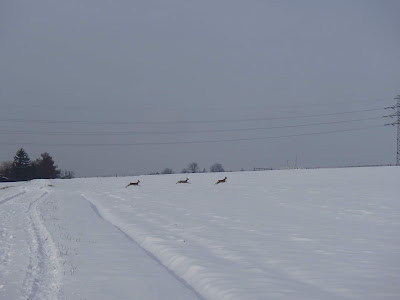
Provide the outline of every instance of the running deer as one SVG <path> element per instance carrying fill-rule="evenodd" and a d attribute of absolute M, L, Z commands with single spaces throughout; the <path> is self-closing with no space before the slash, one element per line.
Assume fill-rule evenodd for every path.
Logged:
<path fill-rule="evenodd" d="M 187 181 L 190 179 L 186 178 L 186 180 L 180 180 L 175 184 L 182 183 L 186 183 L 191 184 Z"/>
<path fill-rule="evenodd" d="M 224 179 L 221 179 L 219 180 L 214 184 L 225 183 L 227 179 L 226 175 Z"/>
<path fill-rule="evenodd" d="M 127 188 L 127 187 L 132 185 L 135 186 L 141 186 L 139 185 L 140 181 L 139 179 L 137 182 L 132 182 L 128 184 L 125 188 Z"/>

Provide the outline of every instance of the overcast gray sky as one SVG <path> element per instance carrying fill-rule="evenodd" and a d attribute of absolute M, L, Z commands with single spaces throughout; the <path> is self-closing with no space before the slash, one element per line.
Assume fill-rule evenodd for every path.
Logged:
<path fill-rule="evenodd" d="M 215 162 L 221 163 L 228 170 L 294 166 L 297 156 L 297 165 L 304 167 L 395 163 L 396 147 L 396 128 L 380 126 L 391 121 L 380 117 L 392 112 L 380 109 L 395 104 L 394 97 L 400 93 L 400 1 L 310 1 L 160 0 L 126 1 L 80 0 L 57 1 L 51 0 L 0 0 L 0 161 L 12 160 L 17 150 L 22 146 L 34 161 L 42 152 L 49 152 L 61 169 L 74 170 L 77 176 L 140 174 L 160 171 L 167 167 L 179 172 L 192 161 L 207 169 Z"/>

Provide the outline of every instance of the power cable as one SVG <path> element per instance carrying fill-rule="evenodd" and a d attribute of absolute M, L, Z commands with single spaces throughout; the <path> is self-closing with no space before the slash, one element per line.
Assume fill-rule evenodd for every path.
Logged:
<path fill-rule="evenodd" d="M 69 135 L 86 136 L 91 135 L 96 136 L 121 135 L 150 134 L 162 134 L 167 135 L 171 134 L 206 133 L 229 132 L 249 131 L 262 130 L 281 129 L 314 126 L 348 123 L 370 120 L 382 119 L 382 117 L 374 117 L 370 118 L 363 118 L 351 120 L 334 121 L 330 122 L 314 123 L 294 125 L 275 126 L 269 127 L 258 127 L 244 128 L 222 129 L 189 130 L 165 131 L 142 131 L 120 132 L 70 132 L 34 131 L 14 131 L 0 130 L 0 134 L 18 134 L 41 135 Z"/>
<path fill-rule="evenodd" d="M 305 115 L 289 116 L 277 117 L 259 118 L 237 119 L 213 120 L 206 120 L 174 121 L 77 121 L 55 120 L 36 120 L 32 119 L 10 118 L 0 119 L 0 122 L 7 122 L 30 123 L 55 124 L 92 124 L 96 125 L 129 124 L 185 124 L 218 123 L 241 122 L 261 121 L 274 120 L 281 120 L 301 118 L 319 117 L 328 116 L 350 114 L 384 110 L 384 108 L 377 108 L 373 109 L 357 110 L 349 111 L 332 113 L 316 114 Z"/>
<path fill-rule="evenodd" d="M 191 144 L 216 143 L 245 141 L 262 140 L 275 139 L 293 137 L 307 136 L 328 134 L 335 133 L 339 133 L 355 131 L 367 130 L 377 128 L 383 128 L 385 125 L 380 125 L 376 126 L 372 126 L 340 130 L 317 132 L 311 133 L 297 134 L 263 137 L 247 138 L 229 139 L 215 140 L 193 141 L 171 142 L 154 142 L 132 143 L 115 143 L 111 144 L 99 143 L 86 144 L 80 143 L 67 143 L 63 144 L 43 143 L 2 143 L 2 145 L 11 145 L 13 146 L 18 145 L 43 146 L 65 147 L 68 146 L 76 147 L 81 146 L 87 147 L 94 146 L 144 146 L 157 145 L 168 145 Z"/>

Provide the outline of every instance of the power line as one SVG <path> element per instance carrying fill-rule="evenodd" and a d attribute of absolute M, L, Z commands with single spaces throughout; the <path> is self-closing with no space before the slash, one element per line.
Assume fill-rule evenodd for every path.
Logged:
<path fill-rule="evenodd" d="M 206 120 L 174 121 L 77 121 L 55 120 L 45 120 L 13 118 L 6 118 L 0 119 L 0 122 L 32 123 L 51 124 L 88 124 L 99 125 L 134 124 L 138 125 L 141 124 L 185 124 L 218 123 L 241 122 L 261 121 L 276 120 L 283 120 L 300 118 L 321 117 L 325 116 L 342 115 L 348 114 L 368 112 L 384 110 L 386 108 L 377 108 L 373 109 L 357 110 L 333 113 L 315 114 L 306 115 L 288 116 L 277 117 L 259 118 L 235 119 Z"/>
<path fill-rule="evenodd" d="M 99 106 L 93 107 L 89 107 L 84 104 L 61 104 L 48 103 L 42 102 L 40 106 L 33 104 L 23 104 L 12 102 L 14 103 L 4 103 L 3 106 L 10 107 L 35 109 L 39 109 L 41 110 L 45 109 L 54 111 L 55 110 L 67 110 L 80 111 L 84 110 L 97 111 L 105 111 Z M 336 100 L 330 101 L 326 103 L 314 102 L 310 102 L 295 104 L 290 104 L 291 108 L 292 107 L 300 107 L 323 106 L 329 106 L 341 104 L 350 104 L 348 105 L 359 103 L 374 103 L 378 102 L 382 103 L 386 101 L 388 102 L 393 100 L 390 98 L 384 98 L 378 99 L 356 99 Z M 281 104 L 273 105 L 270 104 L 266 105 L 261 105 L 239 106 L 239 108 L 263 109 L 274 108 L 286 108 L 289 104 Z M 123 105 L 122 110 L 131 109 L 132 106 L 121 104 Z M 115 109 L 112 111 L 121 111 L 120 109 L 116 110 Z M 179 107 L 183 107 L 180 104 Z M 108 107 L 106 111 L 109 111 Z M 116 108 L 115 106 L 111 108 Z M 117 108 L 121 108 L 120 106 Z"/>
<path fill-rule="evenodd" d="M 228 129 L 216 129 L 194 130 L 186 130 L 164 131 L 140 131 L 118 132 L 80 132 L 62 131 L 58 132 L 50 131 L 26 131 L 22 130 L 18 131 L 14 131 L 0 130 L 0 133 L 7 134 L 18 134 L 41 135 L 69 135 L 86 136 L 91 135 L 96 136 L 121 135 L 150 134 L 162 134 L 166 135 L 173 134 L 211 133 L 226 132 L 253 131 L 258 130 L 266 130 L 279 129 L 292 128 L 303 127 L 338 124 L 357 122 L 361 121 L 382 119 L 382 117 L 373 117 L 371 118 L 362 118 L 358 119 L 337 121 L 305 124 L 265 127 L 238 128 Z"/>
<path fill-rule="evenodd" d="M 65 147 L 68 146 L 76 147 L 81 146 L 87 147 L 94 146 L 140 146 L 163 145 L 169 145 L 192 144 L 214 143 L 248 141 L 261 140 L 275 139 L 293 137 L 307 136 L 328 134 L 335 133 L 339 133 L 355 131 L 367 130 L 377 128 L 383 128 L 385 125 L 380 125 L 376 126 L 372 126 L 340 130 L 317 132 L 311 133 L 297 134 L 263 137 L 248 138 L 228 139 L 213 140 L 195 141 L 169 142 L 154 142 L 132 143 L 115 143 L 111 144 L 99 143 L 86 144 L 82 143 L 67 143 L 63 144 L 43 143 L 2 143 L 2 145 L 11 145 L 13 146 L 18 145 L 43 146 Z"/>

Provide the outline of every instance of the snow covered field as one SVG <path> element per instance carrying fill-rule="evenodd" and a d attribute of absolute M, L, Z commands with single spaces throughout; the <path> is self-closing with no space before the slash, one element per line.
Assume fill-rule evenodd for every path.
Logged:
<path fill-rule="evenodd" d="M 190 184 L 176 184 L 185 174 L 115 178 L 102 178 L 59 180 L 38 180 L 22 183 L 0 183 L 0 299 L 225 299 L 400 299 L 400 167 L 381 167 L 377 168 L 362 168 L 195 174 L 189 174 Z M 138 179 L 141 185 L 124 188 L 128 183 Z M 218 185 L 213 183 L 227 175 L 227 183 Z"/>

